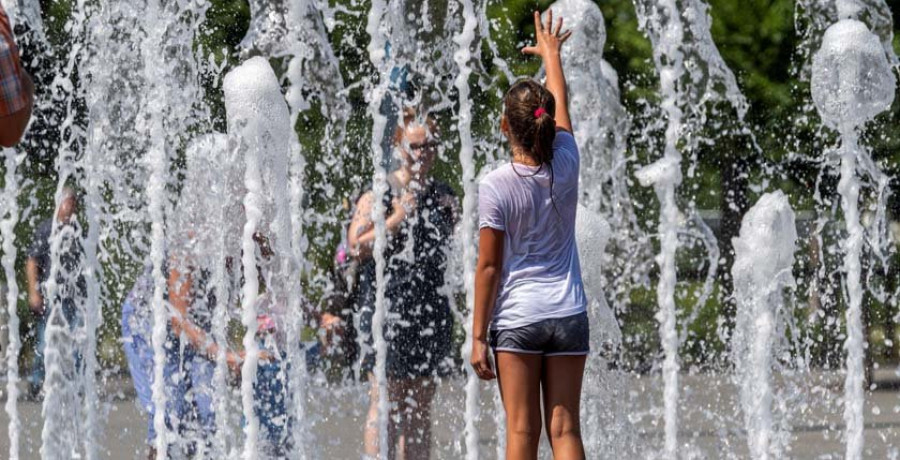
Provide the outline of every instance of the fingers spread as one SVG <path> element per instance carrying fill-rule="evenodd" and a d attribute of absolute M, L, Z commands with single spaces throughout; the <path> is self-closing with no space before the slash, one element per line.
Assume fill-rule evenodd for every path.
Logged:
<path fill-rule="evenodd" d="M 562 30 L 563 24 L 563 17 L 559 17 L 555 31 L 551 32 L 556 36 L 560 36 L 559 35 Z"/>
<path fill-rule="evenodd" d="M 527 46 L 522 49 L 522 53 L 525 54 L 534 55 L 538 54 L 538 49 L 535 47 L 531 46 Z"/>
<path fill-rule="evenodd" d="M 560 37 L 560 44 L 564 43 L 567 40 L 572 36 L 573 31 L 571 30 L 567 30 L 567 31 L 563 33 Z"/>
<path fill-rule="evenodd" d="M 548 33 L 552 33 L 553 17 L 552 9 L 547 10 L 547 23 L 545 28 Z"/>
<path fill-rule="evenodd" d="M 535 30 L 535 34 L 538 35 L 543 28 L 542 24 L 541 23 L 540 13 L 537 11 L 535 11 L 534 14 Z"/>

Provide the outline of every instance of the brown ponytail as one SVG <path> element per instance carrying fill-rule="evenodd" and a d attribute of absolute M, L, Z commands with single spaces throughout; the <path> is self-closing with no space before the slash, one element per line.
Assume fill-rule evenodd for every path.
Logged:
<path fill-rule="evenodd" d="M 552 94 L 548 90 L 538 83 L 530 79 L 520 81 L 512 86 L 506 95 L 504 103 L 505 113 L 510 130 L 512 141 L 531 153 L 532 159 L 541 165 L 550 165 L 553 159 L 553 142 L 556 136 L 555 115 L 555 100 Z"/>
<path fill-rule="evenodd" d="M 553 195 L 554 176 L 552 162 L 554 156 L 553 145 L 556 135 L 555 112 L 555 97 L 543 86 L 531 79 L 520 81 L 513 85 L 507 93 L 504 102 L 505 114 L 509 128 L 510 141 L 527 150 L 534 161 L 541 166 L 534 174 L 538 173 L 545 166 L 549 168 L 550 176 L 550 198 L 555 211 L 559 214 Z"/>

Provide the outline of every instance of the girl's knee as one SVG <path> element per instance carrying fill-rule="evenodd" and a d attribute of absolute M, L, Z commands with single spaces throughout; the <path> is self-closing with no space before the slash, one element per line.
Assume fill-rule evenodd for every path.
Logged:
<path fill-rule="evenodd" d="M 528 429 L 518 430 L 508 429 L 507 434 L 507 443 L 510 447 L 517 446 L 521 449 L 523 448 L 536 451 L 539 445 L 541 433 L 541 428 L 536 429 Z"/>
<path fill-rule="evenodd" d="M 581 435 L 580 425 L 578 416 L 567 409 L 557 405 L 550 413 L 550 418 L 547 425 L 548 434 L 551 439 L 574 438 L 580 439 Z"/>
<path fill-rule="evenodd" d="M 517 439 L 521 441 L 527 441 L 529 444 L 538 442 L 540 438 L 542 430 L 542 427 L 539 421 L 535 422 L 526 420 L 517 421 L 513 420 L 508 420 L 507 432 L 509 437 L 513 439 Z"/>

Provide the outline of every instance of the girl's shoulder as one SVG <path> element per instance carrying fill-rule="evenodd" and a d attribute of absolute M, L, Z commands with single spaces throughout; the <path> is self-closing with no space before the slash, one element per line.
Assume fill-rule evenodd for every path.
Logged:
<path fill-rule="evenodd" d="M 563 149 L 573 149 L 577 151 L 577 145 L 576 140 L 573 133 L 565 129 L 561 128 L 557 128 L 556 135 L 553 146 L 554 150 Z"/>
<path fill-rule="evenodd" d="M 483 175 L 479 183 L 482 184 L 486 184 L 490 186 L 495 186 L 508 180 L 516 175 L 511 162 L 506 162 L 494 165 L 490 171 Z"/>

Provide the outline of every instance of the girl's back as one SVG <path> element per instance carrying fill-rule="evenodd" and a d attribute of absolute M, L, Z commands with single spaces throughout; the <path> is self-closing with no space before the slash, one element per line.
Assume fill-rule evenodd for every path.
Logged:
<path fill-rule="evenodd" d="M 509 163 L 488 174 L 482 181 L 479 188 L 480 226 L 505 231 L 503 266 L 492 328 L 515 328 L 549 318 L 556 318 L 577 314 L 585 310 L 586 305 L 574 232 L 578 193 L 579 153 L 573 137 L 568 131 L 559 131 L 553 144 L 552 168 Z"/>

